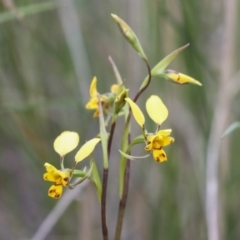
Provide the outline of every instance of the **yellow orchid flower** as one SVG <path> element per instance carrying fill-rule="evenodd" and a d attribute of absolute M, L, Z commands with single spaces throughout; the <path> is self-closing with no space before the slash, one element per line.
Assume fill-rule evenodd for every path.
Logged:
<path fill-rule="evenodd" d="M 155 134 L 146 136 L 147 142 L 147 144 L 145 148 L 146 151 L 151 151 L 153 155 L 154 160 L 157 162 L 162 162 L 167 160 L 167 156 L 163 148 L 164 147 L 174 142 L 174 138 L 170 136 L 169 136 L 171 132 L 171 129 L 167 129 L 165 130 L 161 130 L 159 131 Z"/>
<path fill-rule="evenodd" d="M 52 197 L 57 199 L 61 197 L 63 190 L 63 185 L 65 188 L 68 184 L 68 181 L 70 177 L 70 170 L 59 170 L 57 169 L 52 165 L 48 163 L 45 163 L 44 166 L 46 167 L 46 171 L 47 171 L 43 176 L 44 180 L 52 182 L 54 182 L 54 184 L 49 188 L 48 192 L 48 196 Z"/>
<path fill-rule="evenodd" d="M 93 117 L 98 117 L 99 115 L 99 99 L 100 99 L 104 112 L 107 112 L 109 108 L 113 105 L 114 99 L 115 98 L 118 91 L 118 87 L 120 87 L 116 84 L 113 84 L 111 87 L 111 92 L 108 94 L 99 94 L 97 90 L 97 79 L 95 76 L 92 80 L 90 87 L 89 94 L 90 92 L 90 99 L 86 104 L 86 109 L 95 110 Z"/>
<path fill-rule="evenodd" d="M 156 162 L 162 162 L 167 160 L 167 156 L 163 148 L 164 147 L 174 142 L 174 138 L 170 136 L 170 134 L 172 130 L 171 129 L 159 130 L 157 133 L 153 134 L 146 134 L 145 131 L 144 127 L 145 119 L 143 114 L 139 107 L 129 98 L 125 98 L 126 102 L 129 104 L 132 111 L 133 112 L 133 116 L 138 124 L 142 127 L 143 131 L 144 139 L 145 137 L 146 145 L 145 150 L 152 153 L 153 157 Z M 151 95 L 146 102 L 146 109 L 151 119 L 159 126 L 167 119 L 168 115 L 168 110 L 167 108 L 159 97 L 155 95 Z"/>

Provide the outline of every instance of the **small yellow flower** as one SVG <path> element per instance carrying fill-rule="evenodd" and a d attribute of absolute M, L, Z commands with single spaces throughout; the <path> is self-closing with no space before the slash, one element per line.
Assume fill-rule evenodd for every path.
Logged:
<path fill-rule="evenodd" d="M 167 160 L 167 156 L 163 148 L 164 147 L 174 142 L 174 138 L 170 136 L 171 130 L 172 129 L 168 129 L 164 130 L 161 130 L 159 131 L 155 134 L 146 136 L 147 140 L 147 144 L 145 148 L 146 151 L 152 151 L 153 157 L 156 162 L 162 162 Z"/>
<path fill-rule="evenodd" d="M 146 145 L 145 150 L 152 153 L 153 157 L 156 162 L 162 162 L 167 160 L 167 156 L 163 148 L 164 147 L 174 142 L 174 138 L 170 136 L 170 134 L 172 130 L 171 129 L 159 130 L 157 133 L 153 134 L 146 134 L 145 131 L 144 127 L 145 119 L 143 114 L 139 107 L 129 98 L 124 99 L 127 101 L 130 106 L 133 113 L 133 115 L 137 123 L 141 126 L 143 130 L 143 134 L 146 142 Z M 159 126 L 167 119 L 168 115 L 168 110 L 162 101 L 158 96 L 154 95 L 153 95 L 149 97 L 146 103 L 146 109 L 151 119 Z"/>
<path fill-rule="evenodd" d="M 85 107 L 87 108 L 85 109 L 95 110 L 93 117 L 98 117 L 99 115 L 99 99 L 100 99 L 104 112 L 107 112 L 109 108 L 113 105 L 114 99 L 115 98 L 118 91 L 118 85 L 116 84 L 112 85 L 111 90 L 112 91 L 108 94 L 99 94 L 97 90 L 97 79 L 95 76 L 92 80 L 90 87 L 89 94 L 90 92 L 90 99 L 87 103 Z"/>
<path fill-rule="evenodd" d="M 200 82 L 189 76 L 178 72 L 173 70 L 166 70 L 166 73 L 165 74 L 168 79 L 176 83 L 181 84 L 185 84 L 189 83 L 197 85 L 202 86 L 202 84 Z"/>
<path fill-rule="evenodd" d="M 57 169 L 52 165 L 48 163 L 45 163 L 44 166 L 46 167 L 46 171 L 47 171 L 43 176 L 44 180 L 52 182 L 54 182 L 54 183 L 50 188 L 48 192 L 48 196 L 52 197 L 57 199 L 61 197 L 63 190 L 63 185 L 65 188 L 68 184 L 68 181 L 70 177 L 70 170 L 59 170 Z"/>

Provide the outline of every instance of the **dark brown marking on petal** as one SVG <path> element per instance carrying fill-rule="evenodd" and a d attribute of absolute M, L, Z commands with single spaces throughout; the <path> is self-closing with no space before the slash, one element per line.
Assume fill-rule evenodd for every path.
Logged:
<path fill-rule="evenodd" d="M 55 182 L 54 185 L 55 186 L 61 186 L 62 184 L 63 183 L 59 183 Z"/>
<path fill-rule="evenodd" d="M 56 193 L 55 196 L 55 198 L 59 198 L 60 196 L 60 194 Z"/>
<path fill-rule="evenodd" d="M 178 74 L 177 83 L 180 79 L 180 74 Z"/>
<path fill-rule="evenodd" d="M 156 160 L 159 164 L 160 160 L 157 156 Z"/>
<path fill-rule="evenodd" d="M 165 158 L 167 156 L 163 153 L 160 155 Z"/>
<path fill-rule="evenodd" d="M 64 178 L 62 179 L 67 182 L 68 181 L 68 177 Z"/>

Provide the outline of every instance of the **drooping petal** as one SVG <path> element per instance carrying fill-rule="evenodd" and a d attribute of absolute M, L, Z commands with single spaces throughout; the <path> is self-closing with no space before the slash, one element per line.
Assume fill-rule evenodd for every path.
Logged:
<path fill-rule="evenodd" d="M 82 161 L 84 159 L 90 155 L 93 151 L 100 140 L 99 138 L 94 138 L 84 144 L 80 149 L 75 156 L 75 161 L 78 162 Z"/>
<path fill-rule="evenodd" d="M 44 166 L 46 167 L 46 171 L 49 172 L 54 172 L 58 170 L 52 165 L 48 163 L 45 163 Z"/>
<path fill-rule="evenodd" d="M 139 107 L 138 107 L 136 103 L 135 103 L 129 98 L 125 98 L 126 102 L 128 102 L 129 106 L 130 105 L 134 118 L 136 121 L 140 126 L 140 127 L 144 127 L 143 126 L 145 122 L 145 118 L 142 112 Z"/>
<path fill-rule="evenodd" d="M 79 135 L 75 132 L 65 131 L 62 133 L 55 139 L 54 144 L 54 149 L 60 156 L 64 156 L 65 155 L 71 151 L 76 148 L 79 142 Z"/>
<path fill-rule="evenodd" d="M 61 185 L 52 185 L 49 190 L 48 192 L 48 196 L 50 196 L 50 197 L 58 199 L 59 198 L 62 196 L 63 188 L 63 186 Z"/>
<path fill-rule="evenodd" d="M 97 78 L 94 76 L 91 83 L 90 88 L 90 95 L 92 98 L 97 96 L 98 92 L 97 91 Z"/>
<path fill-rule="evenodd" d="M 164 150 L 162 149 L 158 150 L 153 150 L 153 157 L 155 161 L 159 163 L 160 162 L 167 161 L 167 156 Z"/>
<path fill-rule="evenodd" d="M 159 125 L 160 125 L 165 121 L 168 116 L 168 110 L 162 101 L 158 96 L 154 95 L 153 95 L 147 100 L 146 105 L 146 109 L 150 117 L 153 121 Z"/>

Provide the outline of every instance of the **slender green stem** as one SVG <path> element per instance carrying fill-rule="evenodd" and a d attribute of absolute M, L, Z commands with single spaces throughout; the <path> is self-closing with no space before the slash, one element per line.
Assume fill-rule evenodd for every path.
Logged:
<path fill-rule="evenodd" d="M 126 205 L 128 193 L 129 184 L 130 172 L 130 160 L 127 160 L 126 165 L 124 176 L 123 194 L 122 195 L 119 203 L 119 207 L 118 214 L 116 230 L 115 235 L 115 240 L 120 240 L 122 228 L 123 221 Z M 144 87 L 139 90 L 139 91 L 134 98 L 134 100 L 132 101 L 136 102 L 139 97 L 145 90 L 149 85 L 151 81 L 151 69 L 148 62 L 144 59 L 145 62 L 147 66 L 149 76 L 148 81 Z M 131 113 L 131 109 L 130 108 L 129 114 L 125 123 L 125 127 L 126 126 L 130 124 Z M 128 138 L 128 142 L 130 145 L 131 139 L 131 137 L 129 133 Z"/>

